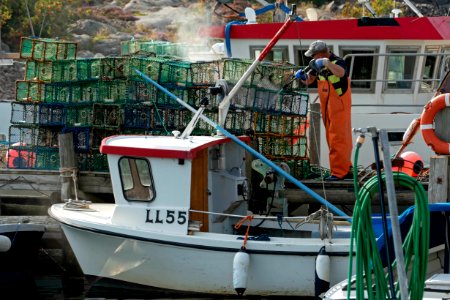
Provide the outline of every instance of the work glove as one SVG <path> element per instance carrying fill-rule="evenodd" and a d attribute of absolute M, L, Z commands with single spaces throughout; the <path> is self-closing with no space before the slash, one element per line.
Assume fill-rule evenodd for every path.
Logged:
<path fill-rule="evenodd" d="M 328 66 L 329 60 L 328 58 L 320 58 L 318 59 L 314 59 L 310 61 L 309 66 L 314 69 L 314 70 L 319 71 L 323 68 Z"/>
<path fill-rule="evenodd" d="M 305 70 L 301 69 L 299 69 L 295 74 L 295 78 L 301 79 L 301 80 L 305 81 L 307 78 Z"/>

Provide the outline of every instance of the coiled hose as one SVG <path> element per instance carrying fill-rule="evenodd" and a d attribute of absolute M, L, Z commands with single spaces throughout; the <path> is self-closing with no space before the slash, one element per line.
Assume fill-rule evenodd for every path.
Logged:
<path fill-rule="evenodd" d="M 372 195 L 378 191 L 378 181 L 376 176 L 371 178 L 359 189 L 356 175 L 354 177 L 355 195 L 357 195 L 353 216 L 350 252 L 352 253 L 355 244 L 356 258 L 355 275 L 356 279 L 356 299 L 390 299 L 387 276 L 383 266 L 372 224 L 371 201 Z M 409 299 L 422 299 L 423 295 L 428 263 L 429 233 L 429 212 L 427 195 L 422 185 L 413 178 L 401 172 L 394 172 L 393 176 L 396 183 L 403 187 L 413 190 L 415 194 L 415 206 L 412 224 L 403 243 L 403 247 L 406 271 L 409 270 L 408 287 Z M 353 261 L 351 257 L 349 261 L 348 286 L 350 286 L 353 270 Z M 354 158 L 354 165 L 357 166 L 358 153 L 361 145 L 356 144 Z M 396 298 L 400 299 L 398 282 L 395 283 Z M 347 288 L 347 299 L 350 299 L 351 288 Z M 391 264 L 396 267 L 396 260 Z M 385 181 L 384 173 L 381 180 Z"/>

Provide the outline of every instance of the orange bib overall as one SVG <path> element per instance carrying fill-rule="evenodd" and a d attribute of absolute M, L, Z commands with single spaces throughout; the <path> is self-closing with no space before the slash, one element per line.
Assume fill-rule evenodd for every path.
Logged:
<path fill-rule="evenodd" d="M 337 78 L 333 75 L 327 78 L 319 76 L 318 81 L 318 90 L 320 97 L 321 111 L 326 133 L 326 137 L 329 148 L 329 157 L 331 173 L 337 177 L 342 178 L 349 172 L 352 165 L 351 160 L 352 147 L 351 108 L 351 100 L 350 81 L 348 81 L 348 88 L 346 92 L 340 96 L 330 81 Z"/>

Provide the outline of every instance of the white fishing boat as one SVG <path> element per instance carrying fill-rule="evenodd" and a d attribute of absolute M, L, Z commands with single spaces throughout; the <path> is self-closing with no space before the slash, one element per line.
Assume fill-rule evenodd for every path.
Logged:
<path fill-rule="evenodd" d="M 348 238 L 327 239 L 311 238 L 254 236 L 251 230 L 249 236 L 234 233 L 233 227 L 247 214 L 244 150 L 227 138 L 220 137 L 189 136 L 185 138 L 150 136 L 119 136 L 104 139 L 101 152 L 107 153 L 115 199 L 115 204 L 91 204 L 85 207 L 79 207 L 68 204 L 56 204 L 51 207 L 49 214 L 59 221 L 82 269 L 85 274 L 116 279 L 166 289 L 217 294 L 235 294 L 234 280 L 244 276 L 247 282 L 242 287 L 247 295 L 314 295 L 315 260 L 321 248 L 325 247 L 330 260 L 328 267 L 334 270 L 330 281 L 335 282 L 346 276 L 349 247 Z M 249 258 L 248 266 L 240 271 L 233 268 L 233 261 L 243 246 Z M 255 225 L 262 221 L 256 216 L 251 224 Z M 243 272 L 234 276 L 232 272 Z"/>
<path fill-rule="evenodd" d="M 156 86 L 195 114 L 183 133 L 174 130 L 173 136 L 147 136 L 125 135 L 108 137 L 103 140 L 100 151 L 107 155 L 115 202 L 109 204 L 77 199 L 54 205 L 49 209 L 49 215 L 59 221 L 83 272 L 87 275 L 110 278 L 169 290 L 224 295 L 295 296 L 314 296 L 322 293 L 321 284 L 337 284 L 348 276 L 348 261 L 353 259 L 349 235 L 351 217 L 309 189 L 291 175 L 286 165 L 273 163 L 247 145 L 248 138 L 231 135 L 223 126 L 230 99 L 239 86 L 239 81 L 224 98 L 219 108 L 219 125 L 202 115 L 204 107 L 196 110 L 138 71 L 143 78 Z M 249 211 L 248 194 L 248 177 L 250 164 L 253 169 L 265 172 L 265 183 L 271 186 L 278 204 L 288 201 L 282 196 L 284 180 L 288 180 L 327 207 L 314 216 L 287 216 L 282 203 L 280 215 L 259 215 Z M 244 82 L 251 72 L 263 59 L 293 20 L 289 19 L 283 26 L 272 26 L 279 31 L 257 58 L 240 82 Z M 195 136 L 190 134 L 200 119 L 218 130 L 215 136 Z M 258 231 L 261 226 L 271 230 L 269 235 Z M 249 163 L 246 151 L 258 159 Z M 260 27 L 255 27 L 252 32 L 265 33 Z M 375 81 L 369 84 L 373 90 L 377 90 Z M 420 104 L 415 100 L 410 106 L 415 108 Z M 333 219 L 333 214 L 341 218 L 338 222 Z M 278 226 L 280 230 L 272 230 Z"/>

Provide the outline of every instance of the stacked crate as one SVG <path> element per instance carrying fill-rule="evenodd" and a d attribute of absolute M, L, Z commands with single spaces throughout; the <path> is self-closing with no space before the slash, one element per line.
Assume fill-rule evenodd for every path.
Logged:
<path fill-rule="evenodd" d="M 27 59 L 25 78 L 16 82 L 16 100 L 12 105 L 8 167 L 19 168 L 59 169 L 58 133 L 73 132 L 75 150 L 78 158 L 80 170 L 97 171 L 107 171 L 106 157 L 98 152 L 103 138 L 120 133 L 135 134 L 170 135 L 173 130 L 182 131 L 190 121 L 193 113 L 138 75 L 137 70 L 145 74 L 194 108 L 198 108 L 204 98 L 210 100 L 204 114 L 213 121 L 218 122 L 218 99 L 209 90 L 220 79 L 224 78 L 231 89 L 242 76 L 252 62 L 244 60 L 231 59 L 196 62 L 180 59 L 193 48 L 186 45 L 155 41 L 130 41 L 122 43 L 122 55 L 115 57 L 76 59 L 76 44 L 55 40 L 22 38 L 21 57 Z M 288 162 L 296 178 L 304 178 L 309 167 L 306 136 L 308 95 L 295 88 L 282 88 L 291 79 L 297 67 L 291 65 L 263 62 L 250 77 L 232 100 L 225 127 L 234 134 L 253 134 L 258 150 L 270 159 Z M 200 120 L 192 134 L 211 134 L 216 130 Z"/>
<path fill-rule="evenodd" d="M 226 120 L 226 128 L 235 133 L 245 133 L 250 129 L 254 137 L 256 150 L 272 160 L 286 162 L 290 167 L 292 175 L 299 179 L 307 178 L 310 169 L 306 131 L 308 124 L 307 119 L 309 95 L 301 91 L 294 81 L 286 88 L 285 84 L 291 81 L 298 67 L 288 64 L 269 62 L 263 61 L 248 78 L 231 102 L 229 113 Z M 223 77 L 230 85 L 230 89 L 241 77 L 253 61 L 237 59 L 225 59 L 223 63 Z"/>
<path fill-rule="evenodd" d="M 46 83 L 51 82 L 53 78 L 59 76 L 71 79 L 74 73 L 71 68 L 76 57 L 76 44 L 59 40 L 45 39 L 21 38 L 20 57 L 27 60 L 25 78 L 16 82 L 16 101 L 12 103 L 11 124 L 9 131 L 9 142 L 7 167 L 12 168 L 59 169 L 58 134 L 64 125 L 64 106 L 45 103 L 45 89 Z M 59 69 L 55 66 L 61 66 L 56 62 L 65 62 L 64 69 Z"/>

